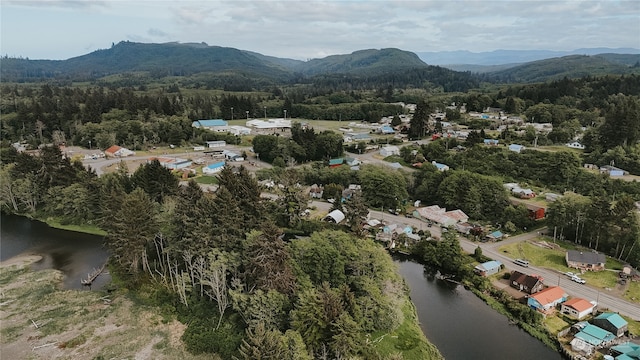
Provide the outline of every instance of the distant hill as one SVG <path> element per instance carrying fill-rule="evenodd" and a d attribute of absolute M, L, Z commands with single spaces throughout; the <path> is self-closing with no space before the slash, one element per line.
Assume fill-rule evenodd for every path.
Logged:
<path fill-rule="evenodd" d="M 640 74 L 640 66 L 626 65 L 629 64 L 640 64 L 640 55 L 629 55 L 625 56 L 604 54 L 595 56 L 577 55 L 573 55 L 531 62 L 512 67 L 507 69 L 489 73 L 490 76 L 493 76 L 503 82 L 515 83 L 524 82 L 541 82 L 551 80 L 559 79 L 564 77 L 573 78 L 611 74 Z"/>
<path fill-rule="evenodd" d="M 357 51 L 346 55 L 334 55 L 319 59 L 313 59 L 298 66 L 294 69 L 306 75 L 328 74 L 332 73 L 359 74 L 376 74 L 387 72 L 391 69 L 401 70 L 406 69 L 427 68 L 428 66 L 414 53 L 392 48 L 378 50 L 370 49 Z"/>
<path fill-rule="evenodd" d="M 9 81 L 30 78 L 39 78 L 70 77 L 74 79 L 83 78 L 97 78 L 118 73 L 148 71 L 157 76 L 182 76 L 205 72 L 215 73 L 228 72 L 236 72 L 256 77 L 266 77 L 278 81 L 286 80 L 296 73 L 309 76 L 325 74 L 365 74 L 372 75 L 419 68 L 429 68 L 415 54 L 397 49 L 363 50 L 345 55 L 335 55 L 320 59 L 314 59 L 306 62 L 297 60 L 272 57 L 253 52 L 198 43 L 183 44 L 179 43 L 149 44 L 123 41 L 107 49 L 98 50 L 88 54 L 64 60 L 36 60 L 5 58 L 1 59 L 1 69 L 2 78 Z"/>
<path fill-rule="evenodd" d="M 157 76 L 178 75 L 188 75 L 201 72 L 215 72 L 234 71 L 260 77 L 285 78 L 290 74 L 285 68 L 273 63 L 261 60 L 247 52 L 232 48 L 209 46 L 205 44 L 184 44 L 176 43 L 154 44 L 137 43 L 125 41 L 117 44 L 108 49 L 98 50 L 85 55 L 60 61 L 12 59 L 1 59 L 1 73 L 3 79 L 8 80 L 37 77 L 51 77 L 68 76 L 72 78 L 97 78 L 108 75 L 126 72 L 148 71 Z"/>
<path fill-rule="evenodd" d="M 583 48 L 569 51 L 531 50 L 496 50 L 488 52 L 454 51 L 426 52 L 416 52 L 420 59 L 426 63 L 432 65 L 439 65 L 447 67 L 453 64 L 492 65 L 499 65 L 530 62 L 540 60 L 571 55 L 594 55 L 607 53 L 608 54 L 640 54 L 640 49 L 628 48 Z"/>

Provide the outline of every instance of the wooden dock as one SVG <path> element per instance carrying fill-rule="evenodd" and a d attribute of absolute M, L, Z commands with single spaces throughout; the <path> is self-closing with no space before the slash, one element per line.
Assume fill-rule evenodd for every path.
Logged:
<path fill-rule="evenodd" d="M 92 284 L 99 275 L 103 272 L 106 265 L 106 263 L 99 268 L 95 269 L 90 273 L 88 274 L 86 279 L 81 279 L 81 284 L 87 286 L 91 286 Z"/>

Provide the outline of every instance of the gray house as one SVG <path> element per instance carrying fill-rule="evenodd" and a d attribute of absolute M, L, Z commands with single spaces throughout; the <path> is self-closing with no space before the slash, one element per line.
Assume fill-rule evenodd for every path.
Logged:
<path fill-rule="evenodd" d="M 568 250 L 566 254 L 566 262 L 568 267 L 588 271 L 601 271 L 605 269 L 606 257 L 604 254 L 599 253 L 591 251 Z"/>

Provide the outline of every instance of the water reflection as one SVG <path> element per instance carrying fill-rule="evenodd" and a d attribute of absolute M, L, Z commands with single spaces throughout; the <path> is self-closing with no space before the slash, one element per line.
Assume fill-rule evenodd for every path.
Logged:
<path fill-rule="evenodd" d="M 453 283 L 437 279 L 431 274 L 425 273 L 423 265 L 404 259 L 396 259 L 401 274 L 410 288 L 411 298 L 416 307 L 421 327 L 426 336 L 439 349 L 446 359 L 520 359 L 524 360 L 561 359 L 561 355 L 552 350 L 514 325 L 510 325 L 507 318 L 492 309 L 472 293 Z"/>
<path fill-rule="evenodd" d="M 23 254 L 36 254 L 42 256 L 42 260 L 34 264 L 32 268 L 36 270 L 43 269 L 57 269 L 64 273 L 63 287 L 69 289 L 83 289 L 80 280 L 84 278 L 95 268 L 102 266 L 107 259 L 108 255 L 102 245 L 103 241 L 101 236 L 92 235 L 50 228 L 45 224 L 22 217 L 3 215 L 0 218 L 0 260 L 4 261 L 12 257 Z M 104 274 L 97 278 L 92 288 L 100 288 L 110 281 L 109 274 Z"/>

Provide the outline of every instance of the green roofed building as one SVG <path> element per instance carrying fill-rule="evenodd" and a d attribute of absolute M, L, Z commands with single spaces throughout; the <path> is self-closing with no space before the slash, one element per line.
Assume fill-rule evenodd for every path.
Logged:
<path fill-rule="evenodd" d="M 628 329 L 628 325 L 627 321 L 622 318 L 619 314 L 610 312 L 606 312 L 599 315 L 592 320 L 592 323 L 597 326 L 611 332 L 619 337 L 624 335 L 624 334 Z"/>

